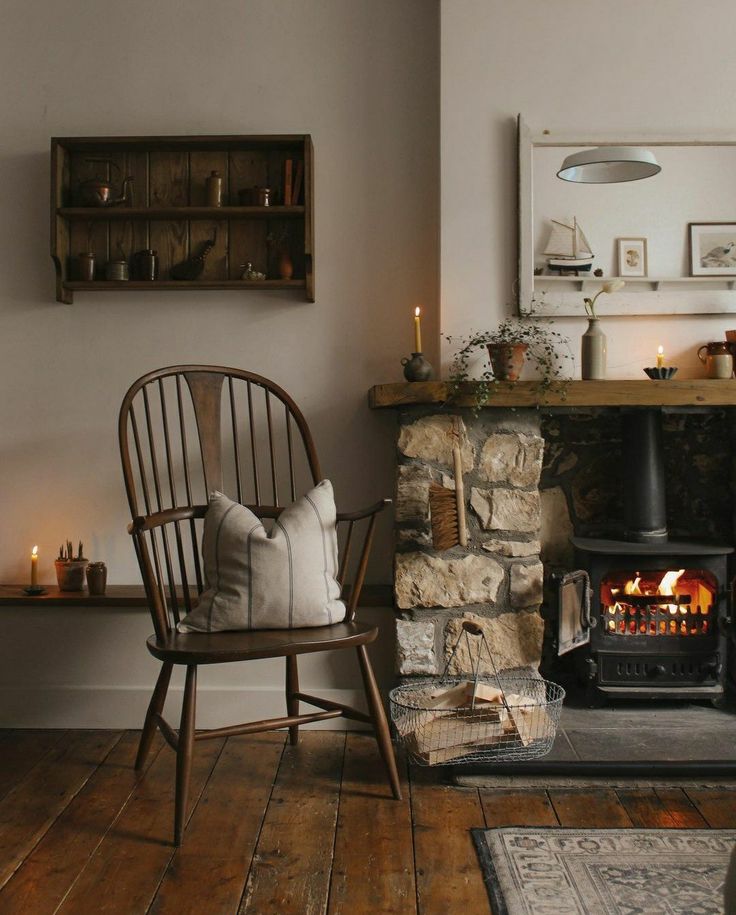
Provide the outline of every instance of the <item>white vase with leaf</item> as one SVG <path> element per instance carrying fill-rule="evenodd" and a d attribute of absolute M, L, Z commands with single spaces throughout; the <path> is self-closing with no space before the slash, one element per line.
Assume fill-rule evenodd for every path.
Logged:
<path fill-rule="evenodd" d="M 600 289 L 593 298 L 584 297 L 584 304 L 588 320 L 588 327 L 581 340 L 581 376 L 583 380 L 602 380 L 606 379 L 607 355 L 607 339 L 605 334 L 601 329 L 595 309 L 596 302 L 600 295 L 614 293 L 623 288 L 625 284 L 623 280 L 614 280 L 603 283 Z"/>

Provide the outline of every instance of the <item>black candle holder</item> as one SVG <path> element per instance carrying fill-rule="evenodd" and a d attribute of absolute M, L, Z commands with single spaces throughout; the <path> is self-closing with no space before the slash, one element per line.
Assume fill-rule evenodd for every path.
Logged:
<path fill-rule="evenodd" d="M 405 357 L 400 361 L 404 369 L 404 375 L 407 381 L 414 382 L 422 382 L 432 380 L 434 373 L 433 367 L 425 358 L 422 352 L 417 353 L 413 353 L 410 359 Z"/>
<path fill-rule="evenodd" d="M 671 380 L 678 370 L 678 367 L 671 366 L 651 367 L 644 368 L 644 371 L 651 380 Z"/>
<path fill-rule="evenodd" d="M 23 591 L 26 595 L 31 596 L 39 596 L 47 593 L 46 589 L 40 586 L 31 586 L 23 588 Z"/>

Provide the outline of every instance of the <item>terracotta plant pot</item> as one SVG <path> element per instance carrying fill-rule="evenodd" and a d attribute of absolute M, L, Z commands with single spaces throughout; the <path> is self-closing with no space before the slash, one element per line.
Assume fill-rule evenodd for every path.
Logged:
<path fill-rule="evenodd" d="M 55 567 L 58 586 L 60 591 L 83 591 L 85 582 L 85 574 L 88 563 L 87 559 L 67 561 L 55 560 Z"/>
<path fill-rule="evenodd" d="M 518 380 L 522 371 L 528 347 L 526 343 L 507 344 L 503 343 L 487 344 L 494 379 L 498 380 L 514 382 Z"/>

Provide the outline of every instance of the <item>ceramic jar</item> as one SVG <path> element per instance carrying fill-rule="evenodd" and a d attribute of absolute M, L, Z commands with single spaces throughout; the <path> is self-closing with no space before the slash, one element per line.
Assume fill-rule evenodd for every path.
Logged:
<path fill-rule="evenodd" d="M 730 344 L 723 341 L 716 341 L 702 345 L 698 351 L 698 357 L 705 366 L 707 377 L 717 379 L 731 379 L 734 367 Z"/>
<path fill-rule="evenodd" d="M 91 596 L 102 596 L 105 594 L 107 577 L 107 568 L 104 562 L 96 561 L 88 564 L 86 571 L 86 575 L 88 591 Z"/>
<path fill-rule="evenodd" d="M 55 560 L 55 567 L 58 586 L 60 591 L 84 591 L 85 571 L 88 563 L 86 559 L 80 560 Z"/>
<path fill-rule="evenodd" d="M 581 338 L 581 376 L 583 380 L 602 380 L 606 379 L 607 355 L 607 338 L 601 329 L 597 318 L 588 318 L 588 328 Z"/>
<path fill-rule="evenodd" d="M 404 358 L 400 361 L 404 369 L 404 375 L 407 381 L 413 382 L 428 381 L 432 379 L 433 375 L 433 366 L 427 361 L 422 353 L 413 353 L 411 359 Z"/>

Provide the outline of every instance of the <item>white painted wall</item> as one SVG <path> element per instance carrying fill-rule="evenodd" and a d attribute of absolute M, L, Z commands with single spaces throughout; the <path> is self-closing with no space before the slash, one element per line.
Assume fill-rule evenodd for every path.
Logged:
<path fill-rule="evenodd" d="M 108 561 L 111 582 L 132 582 L 139 577 L 125 527 L 127 518 L 115 434 L 117 409 L 130 381 L 151 368 L 179 362 L 215 362 L 248 368 L 271 377 L 295 395 L 313 429 L 324 468 L 346 508 L 366 504 L 393 492 L 394 416 L 369 412 L 366 392 L 373 383 L 401 378 L 399 358 L 411 349 L 413 304 L 426 305 L 425 336 L 430 358 L 436 358 L 438 117 L 438 28 L 436 3 L 425 0 L 221 0 L 210 5 L 192 0 L 99 0 L 5 0 L 0 33 L 2 143 L 0 147 L 0 506 L 0 582 L 22 581 L 28 574 L 29 548 L 39 543 L 41 580 L 52 581 L 54 552 L 66 537 L 85 540 L 89 557 Z M 316 303 L 311 305 L 290 294 L 231 293 L 79 294 L 74 306 L 56 304 L 49 248 L 48 151 L 52 135 L 288 133 L 312 133 L 316 160 Z M 49 647 L 44 687 L 149 690 L 154 675 L 141 642 L 150 625 L 138 616 L 58 611 L 32 615 L 21 610 L 5 613 L 2 682 L 7 688 L 28 686 L 30 670 L 39 671 L 28 636 L 31 627 Z M 356 681 L 327 660 L 310 675 L 312 685 L 345 690 Z M 383 518 L 372 580 L 389 581 L 391 518 Z M 39 721 L 22 695 L 11 703 L 6 689 L 0 724 Z M 51 717 L 64 724 L 96 719 L 80 709 L 60 700 Z M 259 686 L 269 688 L 281 680 L 281 665 L 260 671 Z M 100 647 L 111 663 L 90 666 Z M 108 725 L 132 723 L 114 715 Z"/>
<path fill-rule="evenodd" d="M 728 86 L 735 77 L 733 10 L 726 0 L 695 4 L 686 0 L 670 0 L 666 3 L 642 3 L 637 0 L 563 0 L 553 5 L 535 0 L 442 0 L 441 9 L 441 326 L 444 333 L 463 334 L 472 329 L 491 328 L 512 309 L 516 271 L 516 184 L 515 115 L 520 112 L 536 134 L 547 128 L 554 134 L 658 135 L 711 136 L 736 131 Z M 640 378 L 660 342 L 684 378 L 702 374 L 694 352 L 703 341 L 723 338 L 723 330 L 736 326 L 735 317 L 624 317 L 607 320 L 610 377 Z M 584 328 L 582 301 L 580 319 L 559 319 L 557 327 L 572 338 L 575 349 Z M 713 216 L 702 213 L 697 219 L 720 219 L 720 211 Z"/>

